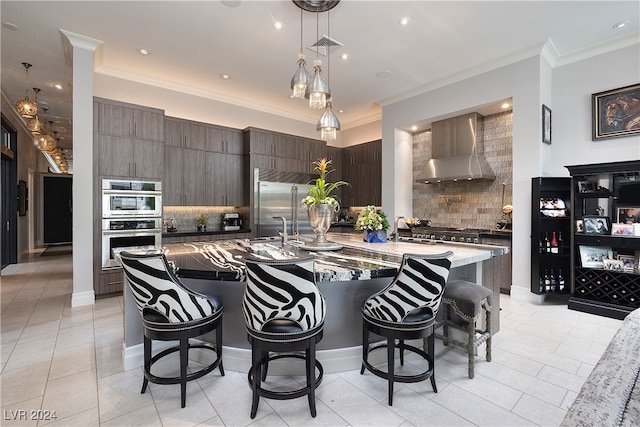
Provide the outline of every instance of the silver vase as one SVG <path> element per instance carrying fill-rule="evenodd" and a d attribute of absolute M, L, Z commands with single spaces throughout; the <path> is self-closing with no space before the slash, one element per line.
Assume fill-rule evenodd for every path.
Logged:
<path fill-rule="evenodd" d="M 317 205 L 308 206 L 308 216 L 310 225 L 316 236 L 313 244 L 318 244 L 327 243 L 326 234 L 330 227 L 335 210 L 330 204 L 319 204 Z"/>

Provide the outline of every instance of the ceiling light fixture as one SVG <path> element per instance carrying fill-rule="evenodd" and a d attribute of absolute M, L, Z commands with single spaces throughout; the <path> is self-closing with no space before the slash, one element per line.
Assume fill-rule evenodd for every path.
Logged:
<path fill-rule="evenodd" d="M 298 55 L 298 62 L 297 60 L 298 67 L 291 80 L 292 98 L 304 98 L 307 86 L 311 79 L 310 75 L 306 68 L 306 57 L 303 52 L 303 11 L 301 8 L 300 13 L 300 51 Z"/>
<path fill-rule="evenodd" d="M 508 103 L 506 102 L 504 103 L 500 106 L 504 109 L 506 109 L 510 107 L 511 105 Z"/>
<path fill-rule="evenodd" d="M 404 26 L 408 25 L 409 21 L 409 18 L 405 17 L 404 17 L 399 21 L 399 25 Z"/>
<path fill-rule="evenodd" d="M 317 123 L 317 128 L 321 133 L 321 140 L 328 141 L 335 140 L 337 137 L 337 131 L 341 130 L 341 125 L 338 119 L 333 112 L 331 98 L 329 98 L 327 102 L 325 111 Z M 327 87 L 330 79 L 330 45 L 327 43 Z M 327 28 L 328 36 L 330 39 L 330 12 L 327 10 Z"/>
<path fill-rule="evenodd" d="M 63 88 L 61 84 L 54 84 L 54 88 L 59 89 L 57 90 L 62 90 L 62 88 Z"/>
<path fill-rule="evenodd" d="M 137 50 L 141 55 L 148 55 L 151 53 L 147 50 L 142 48 Z"/>
<path fill-rule="evenodd" d="M 29 85 L 28 78 L 28 70 L 32 65 L 28 63 L 24 62 L 22 64 L 25 68 L 26 75 L 25 90 L 25 99 L 19 100 L 16 104 L 16 109 L 19 115 L 25 118 L 31 119 L 35 117 L 38 112 L 38 108 L 36 103 L 31 101 L 28 96 L 28 89 Z"/>
<path fill-rule="evenodd" d="M 612 26 L 613 29 L 619 29 L 624 27 L 630 22 L 626 21 L 622 21 L 617 23 Z"/>
<path fill-rule="evenodd" d="M 45 132 L 44 126 L 39 120 L 38 116 L 36 114 L 26 125 L 27 129 L 34 135 L 39 135 Z M 38 106 L 38 100 L 37 102 L 38 94 L 41 89 L 37 88 L 33 88 L 35 95 L 34 103 Z"/>
<path fill-rule="evenodd" d="M 316 57 L 314 61 L 314 75 L 310 84 L 307 85 L 305 92 L 305 98 L 309 100 L 309 107 L 313 109 L 325 109 L 327 100 L 331 97 L 331 94 L 329 86 L 322 76 L 322 61 L 320 60 L 318 50 L 316 50 Z M 318 28 L 319 26 L 319 13 L 316 13 L 316 38 L 318 38 L 319 32 Z"/>
<path fill-rule="evenodd" d="M 49 119 L 49 133 L 41 135 L 39 139 L 39 147 L 42 152 L 49 154 L 53 153 L 57 148 L 57 142 L 55 138 L 50 135 L 50 133 L 57 134 L 57 131 L 52 131 L 52 127 L 53 121 Z"/>

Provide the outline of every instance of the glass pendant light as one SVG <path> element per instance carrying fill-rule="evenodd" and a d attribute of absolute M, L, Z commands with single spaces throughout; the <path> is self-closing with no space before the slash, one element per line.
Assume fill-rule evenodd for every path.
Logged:
<path fill-rule="evenodd" d="M 28 78 L 28 70 L 32 65 L 28 63 L 23 62 L 22 64 L 25 68 L 26 73 L 25 94 L 25 99 L 19 100 L 16 104 L 16 109 L 19 115 L 25 118 L 29 119 L 33 118 L 37 115 L 38 111 L 37 104 L 29 99 L 28 94 L 28 85 L 29 87 Z"/>
<path fill-rule="evenodd" d="M 305 92 L 305 98 L 309 99 L 309 106 L 313 109 L 322 109 L 326 107 L 326 101 L 330 98 L 331 94 L 329 86 L 322 76 L 322 70 L 321 61 L 318 55 L 318 50 L 316 50 L 316 58 L 314 61 L 314 75 L 310 85 L 308 85 Z M 316 33 L 318 37 L 318 14 L 316 14 L 317 22 L 317 29 Z"/>
<path fill-rule="evenodd" d="M 328 141 L 335 140 L 337 136 L 337 131 L 342 128 L 338 119 L 332 111 L 332 103 L 329 97 L 326 103 L 326 107 L 325 111 L 317 123 L 317 130 L 321 132 L 321 140 Z M 330 79 L 330 46 L 327 44 L 327 78 Z M 327 12 L 328 18 L 328 34 L 330 37 L 330 21 L 329 12 Z"/>
<path fill-rule="evenodd" d="M 337 132 L 342 128 L 338 119 L 335 115 L 332 110 L 332 104 L 329 100 L 327 103 L 325 111 L 319 120 L 317 126 L 317 130 L 321 131 L 321 140 L 328 141 L 335 140 L 337 136 Z"/>
<path fill-rule="evenodd" d="M 303 11 L 301 8 L 300 13 L 300 51 L 298 55 L 298 68 L 293 76 L 291 80 L 292 98 L 304 98 L 307 86 L 311 79 L 310 75 L 306 68 L 306 57 L 303 52 Z"/>

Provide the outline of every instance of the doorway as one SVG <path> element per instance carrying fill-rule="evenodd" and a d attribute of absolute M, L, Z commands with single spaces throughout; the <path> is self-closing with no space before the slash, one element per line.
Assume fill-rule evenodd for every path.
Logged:
<path fill-rule="evenodd" d="M 15 130 L 3 116 L 1 122 L 1 173 L 1 221 L 0 226 L 1 268 L 17 262 L 17 189 L 16 178 L 17 180 L 16 157 L 17 134 Z"/>
<path fill-rule="evenodd" d="M 68 244 L 72 242 L 72 177 L 68 175 L 59 175 L 51 176 L 45 175 L 43 178 L 43 188 L 44 244 L 50 245 L 63 244 Z"/>

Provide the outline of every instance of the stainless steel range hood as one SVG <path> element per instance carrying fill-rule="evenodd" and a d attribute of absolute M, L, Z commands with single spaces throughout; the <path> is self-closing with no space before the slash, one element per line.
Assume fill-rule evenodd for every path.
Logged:
<path fill-rule="evenodd" d="M 432 158 L 424 169 L 416 178 L 416 182 L 429 184 L 450 181 L 477 180 L 495 180 L 495 175 L 491 169 L 478 144 L 476 132 L 482 118 L 478 113 L 470 113 L 464 115 L 432 123 Z"/>

